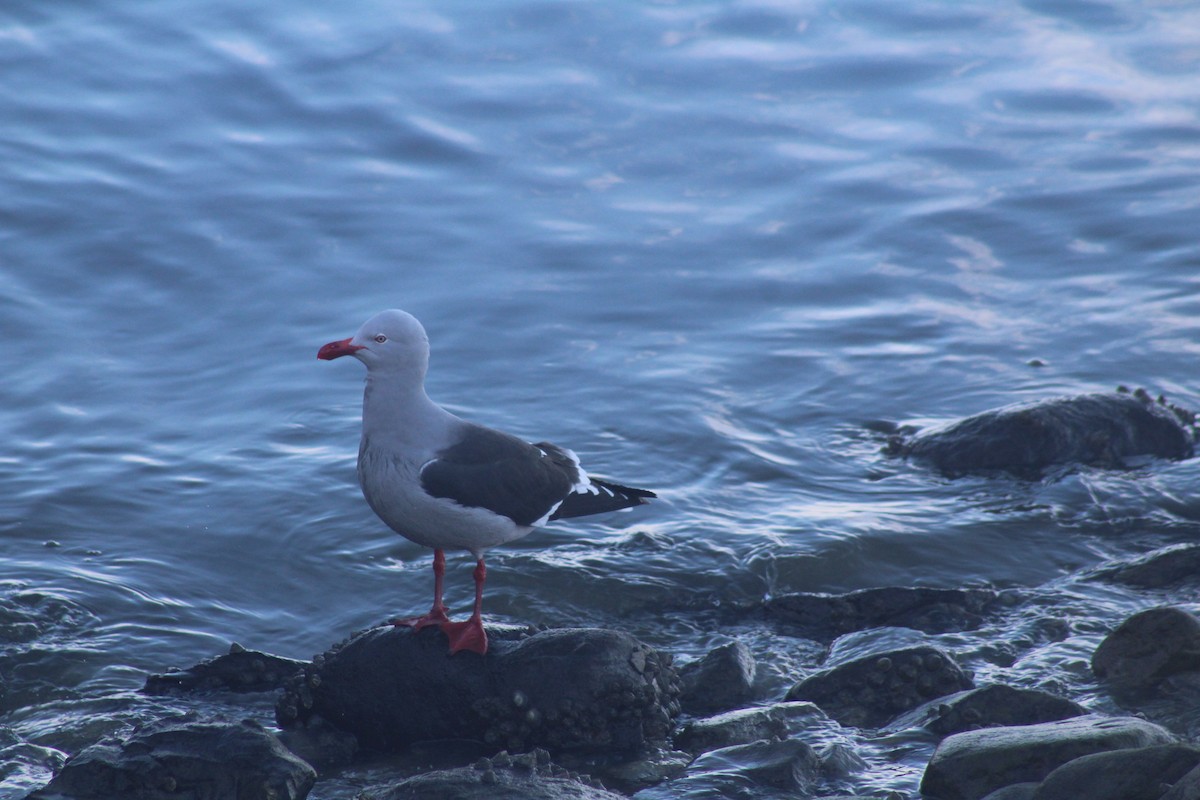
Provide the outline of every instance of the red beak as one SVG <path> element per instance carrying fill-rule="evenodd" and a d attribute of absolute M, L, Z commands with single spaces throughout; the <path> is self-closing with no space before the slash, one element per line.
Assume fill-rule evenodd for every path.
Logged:
<path fill-rule="evenodd" d="M 332 360 L 345 355 L 350 355 L 359 350 L 364 349 L 362 346 L 351 344 L 351 337 L 347 339 L 331 342 L 321 347 L 317 354 L 317 358 L 323 360 Z"/>

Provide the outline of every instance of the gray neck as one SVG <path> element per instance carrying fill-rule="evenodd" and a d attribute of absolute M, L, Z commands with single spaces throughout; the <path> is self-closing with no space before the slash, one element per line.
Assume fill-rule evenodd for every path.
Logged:
<path fill-rule="evenodd" d="M 436 404 L 427 396 L 422 381 L 399 380 L 396 374 L 377 374 L 368 370 L 363 401 L 363 438 L 379 444 L 385 443 L 417 453 L 436 450 L 445 446 L 459 419 Z"/>

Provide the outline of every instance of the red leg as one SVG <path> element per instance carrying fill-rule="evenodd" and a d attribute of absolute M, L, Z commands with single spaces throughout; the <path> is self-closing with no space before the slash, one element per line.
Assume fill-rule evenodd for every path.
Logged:
<path fill-rule="evenodd" d="M 475 597 L 472 616 L 465 622 L 443 622 L 440 629 L 447 634 L 450 644 L 451 655 L 461 650 L 466 650 L 480 654 L 486 654 L 488 645 L 487 638 L 482 622 L 481 614 L 483 587 L 486 579 L 486 569 L 483 558 L 479 557 L 474 571 Z"/>
<path fill-rule="evenodd" d="M 443 587 L 445 567 L 445 558 L 443 550 L 435 548 L 434 555 L 433 568 L 435 580 L 434 585 L 434 601 L 430 611 L 424 616 L 392 620 L 392 625 L 411 627 L 418 630 L 434 625 L 442 625 L 449 622 L 445 606 L 443 602 Z"/>

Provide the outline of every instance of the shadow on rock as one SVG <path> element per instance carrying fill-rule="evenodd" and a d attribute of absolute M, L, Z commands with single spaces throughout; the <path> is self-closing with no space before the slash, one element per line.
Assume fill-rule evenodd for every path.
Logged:
<path fill-rule="evenodd" d="M 494 750 L 524 751 L 541 746 L 554 753 L 593 752 L 635 754 L 665 745 L 678 709 L 679 682 L 670 657 L 659 653 L 625 633 L 598 629 L 556 629 L 521 638 L 513 632 L 488 632 L 492 643 L 486 656 L 471 653 L 447 654 L 444 636 L 434 628 L 419 632 L 389 626 L 364 631 L 319 657 L 289 682 L 276 708 L 276 719 L 283 728 L 301 727 L 317 716 L 354 735 L 361 746 L 372 751 L 398 752 L 416 742 L 443 739 L 481 740 Z"/>
<path fill-rule="evenodd" d="M 435 771 L 406 779 L 385 787 L 377 787 L 363 792 L 361 800 L 617 800 L 624 796 L 610 792 L 590 778 L 570 772 L 551 763 L 549 753 L 541 749 L 518 756 L 509 756 L 505 751 L 492 758 L 482 758 L 470 767 Z"/>
<path fill-rule="evenodd" d="M 988 589 L 949 589 L 918 587 L 878 587 L 842 594 L 806 593 L 783 594 L 769 599 L 763 604 L 767 616 L 792 632 L 818 641 L 829 642 L 847 633 L 877 627 L 905 627 L 928 633 L 944 633 L 978 629 L 987 614 L 1014 604 L 1018 600 L 1015 592 L 999 592 Z"/>
<path fill-rule="evenodd" d="M 71 757 L 48 786 L 31 794 L 28 800 L 114 800 L 118 798 L 139 798 L 153 800 L 302 800 L 315 783 L 316 775 L 312 767 L 289 752 L 277 739 L 255 722 L 197 721 L 193 715 L 157 721 L 134 731 L 127 740 L 100 742 Z"/>
<path fill-rule="evenodd" d="M 171 670 L 165 673 L 150 675 L 142 691 L 150 695 L 212 691 L 255 692 L 274 691 L 282 688 L 286 680 L 301 671 L 309 663 L 246 649 L 235 643 L 228 654 L 205 660 L 185 670 Z"/>

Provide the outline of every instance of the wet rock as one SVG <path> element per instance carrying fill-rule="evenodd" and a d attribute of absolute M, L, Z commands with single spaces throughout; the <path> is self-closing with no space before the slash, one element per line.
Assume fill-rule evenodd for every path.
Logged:
<path fill-rule="evenodd" d="M 1018 404 L 988 411 L 906 437 L 900 434 L 891 438 L 884 452 L 925 462 L 951 478 L 972 473 L 1007 472 L 1023 478 L 1036 479 L 1049 467 L 1066 463 L 1121 468 L 1133 457 L 1150 456 L 1173 459 L 1191 458 L 1195 450 L 1195 415 L 1139 390 L 1133 393 L 1096 393 Z"/>
<path fill-rule="evenodd" d="M 1037 791 L 1040 786 L 1039 782 L 1024 782 L 1004 787 L 986 795 L 982 800 L 1034 800 Z"/>
<path fill-rule="evenodd" d="M 771 618 L 797 630 L 801 635 L 821 641 L 830 641 L 849 632 L 884 626 L 905 627 L 929 633 L 940 633 L 978 629 L 986 613 L 1004 604 L 1005 595 L 988 589 L 945 589 L 914 587 L 879 587 L 860 590 L 844 594 L 800 593 L 788 594 L 770 598 L 765 604 L 766 613 Z"/>
<path fill-rule="evenodd" d="M 683 751 L 663 749 L 655 751 L 633 760 L 622 760 L 614 762 L 608 759 L 579 766 L 580 771 L 585 771 L 602 780 L 606 787 L 625 794 L 634 794 L 640 790 L 675 778 L 683 774 L 693 759 L 691 754 Z"/>
<path fill-rule="evenodd" d="M 379 751 L 399 751 L 416 742 L 439 739 L 472 739 L 515 752 L 542 746 L 554 752 L 587 751 L 633 754 L 665 743 L 678 709 L 678 678 L 669 658 L 622 632 L 596 629 L 550 629 L 522 639 L 490 634 L 487 656 L 466 652 L 448 655 L 444 635 L 433 627 L 420 632 L 389 626 L 362 632 L 320 657 L 289 683 L 275 710 L 280 727 L 291 728 L 317 715 L 356 736 L 362 748 Z"/>
<path fill-rule="evenodd" d="M 690 722 L 683 726 L 675 737 L 675 745 L 693 754 L 756 741 L 762 739 L 783 738 L 787 733 L 787 721 L 782 710 L 776 707 L 743 709 L 727 712 L 719 715 Z"/>
<path fill-rule="evenodd" d="M 542 749 L 514 757 L 503 751 L 494 758 L 482 758 L 469 767 L 436 771 L 403 780 L 389 786 L 369 789 L 358 795 L 363 800 L 617 800 L 624 796 L 608 791 L 588 777 L 575 774 L 551 762 L 549 753 Z"/>
<path fill-rule="evenodd" d="M 862 727 L 879 727 L 900 714 L 930 700 L 974 687 L 971 679 L 953 659 L 941 650 L 928 646 L 918 646 L 865 657 L 839 665 L 798 682 L 787 693 L 787 700 L 809 700 L 842 725 Z"/>
<path fill-rule="evenodd" d="M 1090 579 L 1108 581 L 1136 587 L 1154 589 L 1195 582 L 1200 578 L 1200 544 L 1183 544 L 1157 550 L 1133 561 L 1114 565 L 1097 571 Z"/>
<path fill-rule="evenodd" d="M 306 666 L 305 662 L 245 649 L 235 643 L 228 654 L 203 661 L 186 670 L 172 670 L 162 674 L 154 674 L 147 678 L 143 691 L 151 695 L 187 692 L 225 690 L 237 692 L 254 692 L 275 691 L 283 687 L 285 681 Z"/>
<path fill-rule="evenodd" d="M 1034 796 L 1038 800 L 1074 800 L 1083 796 L 1091 800 L 1156 800 L 1172 785 L 1200 763 L 1200 747 L 1182 744 L 1172 744 L 1141 748 L 1125 749 L 1092 754 L 1075 759 L 1057 768 L 1044 779 Z"/>
<path fill-rule="evenodd" d="M 1193 769 L 1180 778 L 1159 800 L 1200 800 L 1200 766 Z"/>
<path fill-rule="evenodd" d="M 830 781 L 838 781 L 847 779 L 867 768 L 865 760 L 850 746 L 840 743 L 834 743 L 821 747 L 818 751 L 821 767 L 821 773 L 823 778 Z"/>
<path fill-rule="evenodd" d="M 336 728 L 320 717 L 314 716 L 307 720 L 282 731 L 279 735 L 280 741 L 293 753 L 314 767 L 323 772 L 348 766 L 352 764 L 358 751 L 358 742 L 354 735 Z"/>
<path fill-rule="evenodd" d="M 149 800 L 303 800 L 316 780 L 313 768 L 286 750 L 277 739 L 250 719 L 239 723 L 196 720 L 193 716 L 158 721 L 138 729 L 125 741 L 100 742 L 71 757 L 57 776 L 45 788 L 31 794 L 28 800 L 112 800 L 117 797 Z"/>
<path fill-rule="evenodd" d="M 922 795 L 935 800 L 975 800 L 1010 784 L 1039 782 L 1059 766 L 1082 756 L 1104 751 L 1174 743 L 1174 737 L 1164 728 L 1141 719 L 1130 717 L 1103 718 L 1088 716 L 1040 724 L 991 728 L 954 734 L 943 740 L 936 750 L 924 774 L 921 784 Z"/>
<path fill-rule="evenodd" d="M 920 726 L 941 737 L 965 731 L 989 727 L 1035 724 L 1085 715 L 1087 711 L 1080 705 L 1062 697 L 1037 690 L 1016 688 L 1001 684 L 992 684 L 942 698 L 923 705 L 895 721 L 895 727 L 913 727 Z"/>
<path fill-rule="evenodd" d="M 756 671 L 756 663 L 753 655 L 747 647 L 740 642 L 735 641 L 716 648 L 698 661 L 685 665 L 679 669 L 681 685 L 680 704 L 685 713 L 695 715 L 708 714 L 733 708 L 751 698 Z"/>
<path fill-rule="evenodd" d="M 688 782 L 697 782 L 696 778 L 703 776 L 706 784 L 711 784 L 713 776 L 726 776 L 732 779 L 730 786 L 742 786 L 747 782 L 784 791 L 800 793 L 808 792 L 820 776 L 821 760 L 811 746 L 799 739 L 782 739 L 761 741 L 714 750 L 698 757 L 688 770 L 688 777 L 676 785 L 683 789 Z"/>
<path fill-rule="evenodd" d="M 1122 696 L 1135 695 L 1152 690 L 1164 679 L 1176 674 L 1200 670 L 1200 619 L 1182 609 L 1171 607 L 1159 607 L 1140 612 L 1127 619 L 1103 640 L 1093 655 L 1092 668 L 1095 675 L 1107 683 L 1114 693 Z"/>

